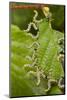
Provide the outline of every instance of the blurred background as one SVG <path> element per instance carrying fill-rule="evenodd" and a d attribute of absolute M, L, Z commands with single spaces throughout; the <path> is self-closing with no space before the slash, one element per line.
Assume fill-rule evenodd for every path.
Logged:
<path fill-rule="evenodd" d="M 19 9 L 15 8 L 17 9 L 13 8 L 13 10 L 10 6 L 11 13 L 10 11 L 10 18 L 11 24 L 17 25 L 20 29 L 26 29 L 28 25 L 29 22 L 31 22 L 34 15 L 33 9 L 34 11 L 36 9 L 37 10 L 39 15 L 38 14 L 38 19 L 44 18 L 45 16 L 42 11 L 41 7 L 37 8 L 35 5 L 35 7 L 31 7 L 31 8 L 32 9 L 28 8 L 23 9 L 25 8 L 20 9 L 19 7 Z M 64 22 L 65 17 L 64 19 L 65 15 L 65 6 L 63 5 L 47 5 L 50 9 L 51 14 L 52 12 L 52 20 L 53 18 L 52 25 L 53 29 L 55 29 L 59 31 L 64 32 L 65 30 L 65 25 L 64 27 L 65 22 L 64 24 L 65 20 Z M 20 4 L 20 6 L 23 5 L 27 5 L 30 6 L 28 5 L 32 3 L 30 3 L 26 4 L 28 3 L 20 3 L 16 2 L 11 4 L 19 6 Z M 33 3 L 32 5 L 34 5 Z"/>

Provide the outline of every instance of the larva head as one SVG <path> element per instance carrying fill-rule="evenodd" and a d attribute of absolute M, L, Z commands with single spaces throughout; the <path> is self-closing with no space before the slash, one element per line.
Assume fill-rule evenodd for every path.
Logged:
<path fill-rule="evenodd" d="M 52 13 L 50 11 L 49 7 L 43 7 L 42 10 L 46 18 L 50 21 L 54 20 L 52 18 Z"/>
<path fill-rule="evenodd" d="M 50 10 L 49 7 L 43 7 L 42 10 L 45 16 L 47 17 L 49 13 Z"/>
<path fill-rule="evenodd" d="M 43 7 L 42 9 L 44 10 L 42 11 L 49 12 L 50 8 L 49 10 L 49 7 Z"/>

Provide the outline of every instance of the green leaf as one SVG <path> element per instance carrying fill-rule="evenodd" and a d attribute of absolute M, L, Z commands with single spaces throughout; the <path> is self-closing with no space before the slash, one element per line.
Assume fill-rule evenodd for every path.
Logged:
<path fill-rule="evenodd" d="M 62 76 L 64 76 L 64 74 L 63 69 L 61 64 L 58 60 L 58 56 L 59 50 L 58 40 L 62 38 L 63 37 L 63 33 L 61 33 L 52 29 L 47 21 L 44 19 L 43 22 L 40 23 L 39 28 L 39 35 L 40 33 L 38 41 L 40 45 L 38 52 L 38 56 L 39 66 L 43 68 L 45 73 L 45 75 L 46 73 L 48 77 L 50 70 L 53 70 L 51 72 L 51 76 L 49 76 L 53 79 L 58 79 Z"/>

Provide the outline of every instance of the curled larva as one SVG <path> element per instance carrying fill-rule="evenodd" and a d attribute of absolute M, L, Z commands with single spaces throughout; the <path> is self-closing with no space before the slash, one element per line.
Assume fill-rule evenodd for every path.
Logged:
<path fill-rule="evenodd" d="M 44 92 L 48 92 L 51 88 L 51 83 L 57 83 L 57 81 L 52 79 L 49 79 L 48 82 L 48 88 L 44 90 L 46 91 Z"/>
<path fill-rule="evenodd" d="M 23 31 L 28 32 L 29 32 L 31 28 L 32 25 L 34 29 L 37 30 L 38 29 L 35 23 L 31 22 L 28 24 L 28 28 L 25 30 Z"/>
<path fill-rule="evenodd" d="M 35 10 L 34 11 L 35 15 L 34 15 L 33 20 L 35 23 L 38 15 L 38 12 Z"/>
<path fill-rule="evenodd" d="M 35 23 L 32 23 L 33 28 L 36 30 L 38 29 Z"/>
<path fill-rule="evenodd" d="M 29 67 L 31 67 L 31 64 L 24 64 L 24 68 Z"/>
<path fill-rule="evenodd" d="M 35 58 L 32 64 L 25 64 L 24 67 L 35 67 L 37 61 L 37 57 L 36 60 Z"/>
<path fill-rule="evenodd" d="M 36 53 L 34 49 L 32 56 L 32 62 L 35 58 L 35 53 Z"/>
<path fill-rule="evenodd" d="M 38 23 L 42 22 L 42 19 L 38 20 L 37 19 L 38 13 L 35 9 L 34 11 L 35 15 L 34 14 L 33 21 L 33 22 Z"/>
<path fill-rule="evenodd" d="M 30 56 L 26 56 L 25 58 L 31 61 L 32 61 L 32 60 Z"/>
<path fill-rule="evenodd" d="M 64 88 L 64 84 L 62 84 L 63 77 L 62 79 L 62 76 L 59 80 L 58 85 L 61 89 Z"/>
<path fill-rule="evenodd" d="M 36 77 L 36 72 L 34 71 L 28 71 L 30 72 L 26 73 L 30 75 L 31 74 Z"/>
<path fill-rule="evenodd" d="M 36 82 L 37 86 L 40 84 L 40 72 L 37 66 L 37 84 Z"/>
<path fill-rule="evenodd" d="M 42 73 L 41 71 L 41 75 L 45 80 L 46 76 L 43 72 Z"/>
<path fill-rule="evenodd" d="M 23 31 L 28 32 L 29 32 L 31 28 L 31 21 L 28 25 L 27 29 Z"/>
<path fill-rule="evenodd" d="M 58 40 L 58 44 L 63 44 L 64 40 L 64 38 L 62 38 Z"/>
<path fill-rule="evenodd" d="M 34 11 L 35 15 L 34 14 L 33 21 L 33 22 L 38 23 L 42 22 L 42 19 L 38 20 L 37 19 L 38 13 L 35 9 Z"/>
<path fill-rule="evenodd" d="M 34 39 L 37 39 L 39 36 L 39 31 L 36 36 L 35 36 L 30 33 L 26 34 L 26 35 L 30 36 Z"/>
<path fill-rule="evenodd" d="M 64 60 L 64 54 L 59 54 L 58 59 L 58 61 L 60 61 Z"/>
<path fill-rule="evenodd" d="M 51 88 L 51 81 L 48 81 L 48 88 L 44 90 L 46 91 L 44 92 L 48 92 Z"/>
<path fill-rule="evenodd" d="M 28 47 L 29 49 L 33 47 L 34 46 L 39 47 L 39 43 L 38 42 L 34 42 L 29 46 Z"/>
<path fill-rule="evenodd" d="M 46 77 L 43 70 L 41 70 L 37 67 L 36 66 L 37 70 L 37 87 L 40 83 L 40 77 L 46 78 L 44 77 Z"/>
<path fill-rule="evenodd" d="M 37 61 L 37 59 L 37 58 L 33 60 L 35 61 L 31 64 L 32 68 L 33 66 L 34 68 Z"/>

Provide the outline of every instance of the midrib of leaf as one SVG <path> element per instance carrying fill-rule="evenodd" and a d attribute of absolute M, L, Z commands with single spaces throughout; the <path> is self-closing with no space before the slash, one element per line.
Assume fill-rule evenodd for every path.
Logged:
<path fill-rule="evenodd" d="M 47 50 L 50 46 L 51 42 L 53 38 L 52 36 L 54 35 L 50 35 L 54 33 L 53 32 L 50 28 L 46 28 L 48 29 L 44 32 L 43 33 L 42 37 L 40 37 L 40 40 L 44 41 L 41 43 L 39 40 L 40 44 L 40 48 L 38 53 L 40 54 L 38 55 L 41 60 L 40 61 L 42 66 L 42 61 L 45 61 L 43 60 L 46 56 Z M 45 42 L 45 41 L 46 37 L 48 41 Z M 51 30 L 52 33 L 50 33 Z M 41 33 L 40 32 L 40 34 L 41 34 Z M 44 39 L 43 40 L 43 38 L 44 38 Z M 50 50 L 49 51 L 50 53 Z M 49 56 L 49 55 L 48 54 L 48 56 Z"/>
<path fill-rule="evenodd" d="M 39 39 L 40 41 L 39 41 L 41 46 L 38 53 L 39 53 L 39 56 L 41 60 L 40 60 L 40 65 L 41 65 L 41 67 L 46 71 L 47 74 L 49 73 L 49 70 L 52 68 L 55 73 L 55 74 L 53 73 L 52 76 L 54 76 L 53 78 L 59 79 L 61 77 L 61 75 L 63 75 L 63 70 L 60 61 L 59 64 L 58 64 L 58 60 L 57 59 L 58 57 L 57 57 L 58 55 L 57 54 L 58 53 L 58 37 L 59 35 L 56 34 L 56 31 L 53 30 L 49 28 L 50 30 L 48 31 L 48 27 L 46 31 L 44 30 L 44 32 L 42 31 L 43 33 L 39 33 L 44 35 L 41 35 L 40 39 Z M 54 61 L 54 64 L 58 65 L 59 69 L 60 69 L 59 71 L 57 70 L 58 72 L 59 73 L 60 70 L 60 74 L 58 74 L 58 75 L 56 73 L 57 66 L 55 66 L 56 68 L 54 69 L 54 68 L 52 68 L 53 58 L 54 58 L 54 56 L 56 56 L 56 59 L 55 59 L 56 61 Z M 48 50 L 49 52 L 47 52 L 47 49 L 50 47 L 50 45 L 53 42 L 53 46 L 55 45 L 54 49 L 51 48 L 51 52 L 50 52 L 50 50 Z M 45 42 L 45 38 L 48 38 L 49 40 L 47 43 Z M 46 54 L 47 53 L 47 56 L 48 58 L 45 58 Z M 41 40 L 42 40 L 42 45 L 41 45 Z M 48 62 L 48 64 L 45 64 L 46 62 Z M 46 35 L 47 32 L 49 35 Z M 52 50 L 55 50 L 52 52 Z M 41 49 L 43 49 L 43 51 Z M 42 52 L 41 54 L 40 52 Z M 52 55 L 50 53 L 52 53 Z M 49 59 L 49 57 L 51 58 Z M 45 59 L 47 60 L 45 61 Z M 49 61 L 51 62 L 49 63 Z M 57 75 L 57 77 L 55 75 Z M 46 47 L 45 44 L 46 44 Z M 48 25 L 49 26 L 49 24 Z M 58 33 L 59 34 L 59 32 Z M 47 36 L 45 37 L 45 36 Z M 53 36 L 55 36 L 53 37 Z M 59 37 L 59 38 L 61 38 Z M 56 39 L 54 40 L 54 39 Z M 42 48 L 42 47 L 44 47 Z M 54 51 L 56 51 L 54 52 Z M 48 65 L 49 64 L 49 66 Z M 42 27 L 43 27 L 43 26 Z M 44 26 L 45 27 L 45 26 Z M 57 36 L 56 35 L 57 35 Z M 62 36 L 61 36 L 62 37 Z M 44 38 L 44 39 L 43 38 Z M 56 62 L 56 63 L 55 63 Z M 59 75 L 59 76 L 58 76 Z"/>
<path fill-rule="evenodd" d="M 42 37 L 39 38 L 38 42 L 40 43 L 40 46 L 38 51 L 38 58 L 39 58 L 39 62 L 40 62 L 39 64 L 40 64 L 43 58 L 43 57 L 44 56 L 43 53 L 45 53 L 46 50 L 47 50 L 48 46 L 49 46 L 50 38 L 52 36 L 49 33 L 50 32 L 50 29 L 47 29 L 46 32 L 43 32 L 43 34 Z M 48 40 L 45 39 L 48 37 Z M 40 34 L 42 34 L 41 32 Z M 49 35 L 48 34 L 49 34 Z M 46 35 L 46 36 L 45 35 Z M 43 39 L 44 38 L 44 39 Z M 46 41 L 45 40 L 46 40 Z"/>
<path fill-rule="evenodd" d="M 53 37 L 54 33 L 48 33 L 51 34 L 51 37 L 49 38 L 50 40 L 46 48 L 46 50 L 45 50 L 45 47 L 44 50 L 45 50 L 45 52 L 43 52 L 44 53 L 42 59 L 41 59 L 41 65 L 44 66 L 44 69 L 46 69 L 47 68 L 47 70 L 50 70 L 51 67 L 50 67 L 51 64 L 55 54 L 57 54 L 57 47 L 56 48 L 54 46 L 56 46 L 56 44 L 54 43 L 52 44 L 52 42 L 54 42 L 54 41 L 52 41 L 54 37 Z M 54 45 L 51 47 L 51 44 Z M 50 50 L 52 50 L 50 51 Z M 45 64 L 45 63 L 47 63 Z M 52 34 L 53 34 L 53 35 Z M 48 38 L 48 37 L 47 38 Z M 55 44 L 55 45 L 54 44 Z M 54 47 L 54 48 L 53 48 Z M 50 61 L 50 62 L 49 61 Z M 46 65 L 46 66 L 45 66 Z M 46 71 L 47 72 L 47 71 Z"/>

